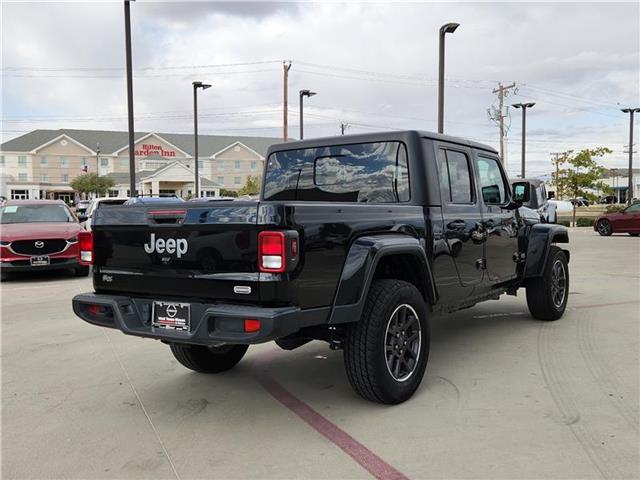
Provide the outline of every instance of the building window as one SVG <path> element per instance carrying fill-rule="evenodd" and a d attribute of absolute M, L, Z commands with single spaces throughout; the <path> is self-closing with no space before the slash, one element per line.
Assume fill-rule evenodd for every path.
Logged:
<path fill-rule="evenodd" d="M 18 181 L 21 182 L 27 182 L 28 180 L 28 174 L 26 173 L 19 173 L 18 176 Z"/>
<path fill-rule="evenodd" d="M 69 165 L 68 158 L 64 157 L 60 157 L 60 166 L 63 167 L 68 167 Z"/>
<path fill-rule="evenodd" d="M 236 185 L 240 185 L 241 183 L 241 177 L 234 177 L 234 184 Z"/>
<path fill-rule="evenodd" d="M 40 176 L 40 181 L 43 182 L 48 182 L 48 174 L 46 173 L 42 173 Z"/>
<path fill-rule="evenodd" d="M 49 165 L 48 164 L 48 160 L 46 156 L 42 156 L 40 159 L 40 165 L 45 166 Z"/>
<path fill-rule="evenodd" d="M 240 170 L 241 166 L 241 162 L 238 160 L 236 160 L 235 163 L 235 168 L 236 170 Z"/>
<path fill-rule="evenodd" d="M 204 162 L 201 160 L 198 161 L 198 166 L 199 170 L 202 170 L 204 167 Z"/>
<path fill-rule="evenodd" d="M 105 167 L 105 168 L 109 166 L 109 159 L 107 158 L 100 158 L 100 163 L 101 167 Z"/>
<path fill-rule="evenodd" d="M 125 158 L 121 159 L 120 160 L 120 167 L 123 168 L 127 168 L 129 163 L 129 159 Z"/>
<path fill-rule="evenodd" d="M 108 196 L 111 197 L 118 197 L 118 190 L 111 189 L 110 191 L 109 189 Z"/>
<path fill-rule="evenodd" d="M 218 176 L 217 179 L 217 183 L 221 185 L 224 185 L 224 176 Z"/>
<path fill-rule="evenodd" d="M 18 200 L 24 200 L 29 199 L 29 191 L 27 190 L 11 190 L 11 199 Z"/>
<path fill-rule="evenodd" d="M 257 161 L 251 161 L 251 170 L 254 171 L 257 169 Z"/>
<path fill-rule="evenodd" d="M 217 169 L 220 171 L 224 170 L 224 161 L 220 160 L 221 161 L 217 161 Z"/>
<path fill-rule="evenodd" d="M 0 155 L 0 165 L 4 165 L 5 163 L 5 157 L 4 155 Z"/>
<path fill-rule="evenodd" d="M 64 183 L 68 183 L 69 181 L 69 175 L 67 174 L 63 174 L 62 177 L 62 182 Z"/>
<path fill-rule="evenodd" d="M 18 156 L 18 166 L 23 167 L 27 165 L 26 156 Z"/>

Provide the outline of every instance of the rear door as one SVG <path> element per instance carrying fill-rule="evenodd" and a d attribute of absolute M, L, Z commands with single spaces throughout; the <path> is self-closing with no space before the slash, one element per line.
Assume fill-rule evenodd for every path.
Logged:
<path fill-rule="evenodd" d="M 482 228 L 481 207 L 477 197 L 472 166 L 471 150 L 462 146 L 436 143 L 437 147 L 437 160 L 440 179 L 443 222 L 444 235 L 455 264 L 461 284 L 465 286 L 479 284 L 484 274 L 482 270 L 484 250 L 484 239 Z"/>
<path fill-rule="evenodd" d="M 134 206 L 105 207 L 96 210 L 93 227 L 95 250 L 95 270 L 94 281 L 97 290 L 164 297 L 196 297 L 209 299 L 258 300 L 257 243 L 257 202 L 228 202 L 223 205 L 199 204 L 190 205 Z M 234 293 L 234 286 L 249 287 L 250 292 L 240 296 Z"/>
<path fill-rule="evenodd" d="M 487 272 L 492 283 L 497 283 L 516 278 L 516 262 L 518 251 L 518 242 L 517 237 L 518 225 L 514 210 L 509 210 L 505 208 L 510 202 L 511 197 L 509 184 L 499 159 L 496 155 L 486 152 L 474 150 L 475 169 L 477 173 L 483 227 L 486 239 L 484 246 Z"/>

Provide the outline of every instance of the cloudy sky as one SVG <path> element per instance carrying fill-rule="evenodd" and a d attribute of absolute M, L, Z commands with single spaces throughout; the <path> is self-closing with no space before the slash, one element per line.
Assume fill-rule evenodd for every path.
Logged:
<path fill-rule="evenodd" d="M 500 83 L 518 85 L 506 102 L 536 101 L 537 105 L 527 114 L 528 173 L 539 175 L 550 171 L 550 153 L 593 146 L 608 146 L 615 152 L 604 161 L 608 166 L 624 166 L 627 162 L 624 150 L 628 140 L 628 116 L 620 112 L 618 104 L 640 106 L 640 3 L 616 3 L 496 3 L 360 2 L 356 3 L 188 2 L 173 3 L 138 0 L 132 6 L 136 131 L 192 132 L 192 80 L 214 83 L 214 87 L 200 94 L 200 130 L 204 133 L 282 136 L 282 61 L 290 61 L 290 136 L 298 137 L 297 92 L 304 87 L 319 92 L 305 103 L 305 137 L 339 134 L 341 121 L 350 125 L 347 133 L 400 129 L 437 129 L 437 34 L 440 24 L 455 21 L 462 26 L 447 38 L 445 133 L 476 139 L 498 148 L 498 129 L 487 117 L 487 109 L 498 101 L 492 90 Z M 3 2 L 1 15 L 2 45 L 2 142 L 36 128 L 75 128 L 127 130 L 123 11 L 122 2 Z M 507 143 L 507 162 L 511 175 L 519 171 L 521 118 L 519 110 L 511 109 Z"/>

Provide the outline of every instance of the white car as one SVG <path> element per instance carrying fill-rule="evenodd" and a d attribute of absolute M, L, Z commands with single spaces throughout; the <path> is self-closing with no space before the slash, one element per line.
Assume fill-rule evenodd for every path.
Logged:
<path fill-rule="evenodd" d="M 121 205 L 125 203 L 130 198 L 126 197 L 107 197 L 105 198 L 97 198 L 92 200 L 84 215 L 79 215 L 78 218 L 81 224 L 87 231 L 91 231 L 91 225 L 94 214 L 97 209 L 109 205 Z"/>
<path fill-rule="evenodd" d="M 573 213 L 573 207 L 572 203 L 568 201 L 550 199 L 552 200 L 548 200 L 549 204 L 555 204 L 556 210 L 556 214 L 559 216 Z"/>

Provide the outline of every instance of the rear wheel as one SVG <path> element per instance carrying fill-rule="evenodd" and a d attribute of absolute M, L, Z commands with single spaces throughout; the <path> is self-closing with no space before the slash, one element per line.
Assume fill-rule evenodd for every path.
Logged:
<path fill-rule="evenodd" d="M 367 400 L 389 404 L 401 403 L 411 397 L 420 384 L 426 368 L 429 350 L 430 334 L 424 299 L 416 287 L 408 282 L 391 279 L 374 281 L 370 289 L 360 321 L 349 325 L 346 334 L 344 350 L 344 359 L 347 376 L 354 390 Z"/>
<path fill-rule="evenodd" d="M 599 220 L 596 226 L 598 233 L 602 236 L 610 236 L 612 233 L 612 228 L 611 224 L 608 220 L 604 219 L 600 219 L 602 220 Z"/>
<path fill-rule="evenodd" d="M 196 345 L 178 344 L 170 344 L 171 351 L 178 362 L 187 368 L 198 372 L 207 373 L 218 373 L 229 370 L 235 366 L 243 357 L 248 349 L 248 345 L 226 345 L 218 347 L 209 347 Z"/>
<path fill-rule="evenodd" d="M 529 310 L 532 316 L 537 319 L 544 320 L 557 320 L 562 316 L 566 308 L 569 292 L 569 272 L 567 258 L 564 252 L 558 246 L 551 246 L 542 276 L 530 279 L 526 287 L 526 297 Z"/>

